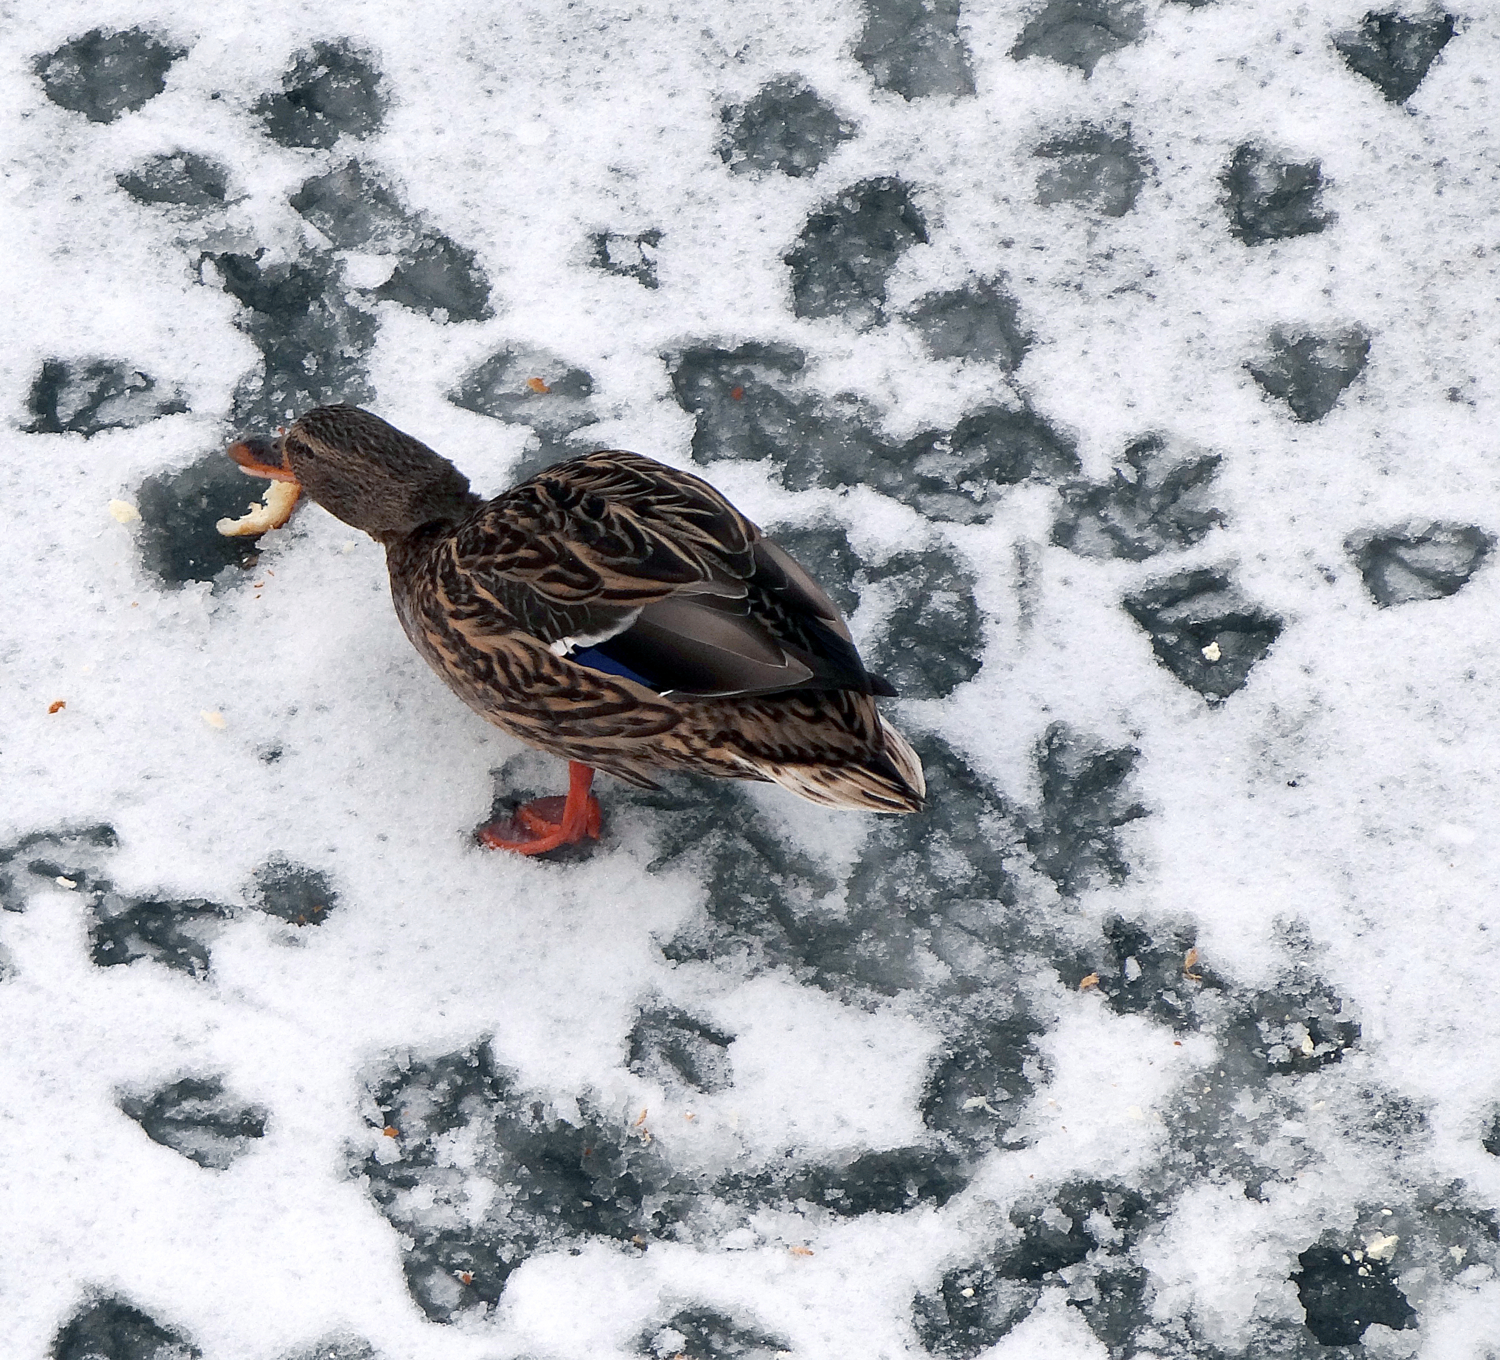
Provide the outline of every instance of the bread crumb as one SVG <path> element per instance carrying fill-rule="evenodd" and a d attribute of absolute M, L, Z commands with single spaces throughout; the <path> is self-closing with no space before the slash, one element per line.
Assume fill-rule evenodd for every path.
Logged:
<path fill-rule="evenodd" d="M 301 489 L 299 483 L 288 481 L 273 481 L 268 483 L 263 502 L 252 502 L 246 514 L 236 519 L 225 518 L 218 520 L 215 527 L 221 535 L 232 537 L 259 535 L 285 524 L 296 505 Z"/>

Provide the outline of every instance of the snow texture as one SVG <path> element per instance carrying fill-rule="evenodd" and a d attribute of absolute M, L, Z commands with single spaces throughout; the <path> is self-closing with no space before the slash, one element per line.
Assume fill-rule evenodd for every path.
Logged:
<path fill-rule="evenodd" d="M 1500 669 L 1494 191 L 1498 21 L 1485 10 L 1226 0 L 750 0 L 731 6 L 572 4 L 258 7 L 17 2 L 5 28 L 4 579 L 0 840 L 1 1353 L 23 1360 L 811 1360 L 1322 1360 L 1487 1360 L 1500 1337 L 1500 1013 L 1496 1006 Z M 564 776 L 453 700 L 399 631 L 378 547 L 312 505 L 259 539 L 217 533 L 262 493 L 222 452 L 330 400 L 366 405 L 453 459 L 486 496 L 569 452 L 632 448 L 710 479 L 826 583 L 926 768 L 929 808 L 911 818 L 835 814 L 773 788 L 670 778 L 652 793 L 601 780 L 603 839 L 532 861 L 479 850 L 472 829 Z"/>

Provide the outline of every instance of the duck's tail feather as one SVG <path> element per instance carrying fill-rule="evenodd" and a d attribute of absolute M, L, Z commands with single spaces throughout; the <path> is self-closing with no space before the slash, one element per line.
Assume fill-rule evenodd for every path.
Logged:
<path fill-rule="evenodd" d="M 858 764 L 762 764 L 762 773 L 795 794 L 821 805 L 844 809 L 891 813 L 914 813 L 924 809 L 926 788 L 920 760 L 904 737 L 880 717 L 879 727 L 884 743 L 884 752 Z"/>

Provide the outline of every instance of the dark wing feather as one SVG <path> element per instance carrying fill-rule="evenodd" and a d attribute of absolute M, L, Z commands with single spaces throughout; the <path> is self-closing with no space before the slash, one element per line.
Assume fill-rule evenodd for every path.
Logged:
<path fill-rule="evenodd" d="M 806 688 L 888 693 L 890 687 L 864 670 L 837 609 L 808 573 L 705 482 L 638 455 L 603 450 L 553 466 L 492 501 L 460 528 L 453 541 L 454 565 L 476 594 L 518 627 L 550 645 L 577 642 L 568 659 L 579 665 L 642 682 L 659 692 L 711 696 L 766 694 Z"/>

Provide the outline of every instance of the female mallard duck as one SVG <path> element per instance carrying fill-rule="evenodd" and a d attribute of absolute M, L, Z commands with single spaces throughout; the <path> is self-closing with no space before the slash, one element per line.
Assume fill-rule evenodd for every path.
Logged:
<path fill-rule="evenodd" d="M 229 452 L 250 473 L 299 484 L 306 496 L 385 545 L 394 604 L 409 639 L 451 688 L 482 716 L 526 743 L 571 761 L 568 798 L 539 799 L 478 833 L 483 844 L 534 855 L 600 832 L 600 807 L 589 791 L 595 768 L 647 789 L 655 769 L 776 782 L 802 797 L 832 807 L 906 813 L 921 809 L 926 791 L 920 762 L 908 743 L 876 712 L 875 697 L 895 691 L 865 670 L 837 608 L 807 572 L 704 481 L 636 454 L 604 450 L 558 463 L 492 500 L 483 501 L 447 459 L 370 413 L 343 404 L 309 411 L 276 440 L 246 440 Z"/>

